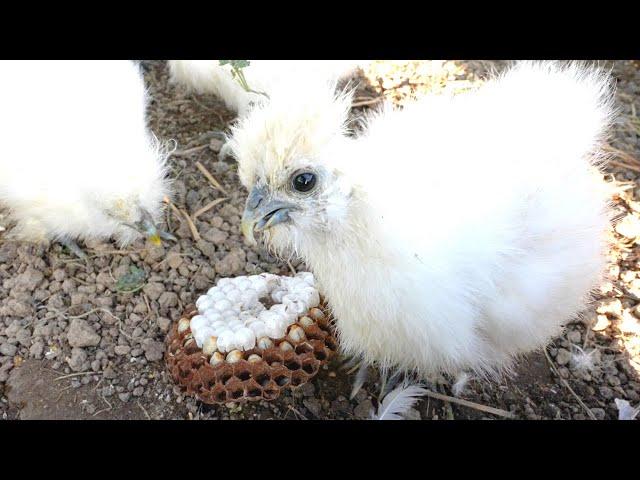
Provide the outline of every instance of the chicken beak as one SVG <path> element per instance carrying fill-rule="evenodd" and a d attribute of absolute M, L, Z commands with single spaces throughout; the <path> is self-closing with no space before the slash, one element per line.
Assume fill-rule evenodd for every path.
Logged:
<path fill-rule="evenodd" d="M 257 244 L 254 234 L 254 227 L 255 223 L 251 217 L 247 215 L 246 209 L 243 215 L 241 223 L 241 232 L 248 244 L 253 246 Z"/>
<path fill-rule="evenodd" d="M 256 245 L 254 233 L 266 230 L 278 224 L 284 223 L 290 219 L 289 214 L 296 207 L 289 202 L 268 198 L 266 188 L 263 186 L 253 188 L 247 200 L 242 218 L 241 227 L 242 234 L 250 245 Z"/>
<path fill-rule="evenodd" d="M 142 219 L 136 226 L 138 231 L 147 237 L 151 244 L 159 247 L 162 243 L 161 239 L 167 240 L 178 241 L 173 235 L 156 227 L 150 214 L 144 210 L 142 212 Z"/>

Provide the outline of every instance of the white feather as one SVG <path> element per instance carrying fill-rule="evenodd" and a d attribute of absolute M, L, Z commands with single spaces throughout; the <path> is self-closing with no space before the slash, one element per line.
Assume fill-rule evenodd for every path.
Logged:
<path fill-rule="evenodd" d="M 461 397 L 465 390 L 471 378 L 469 374 L 465 372 L 461 372 L 456 376 L 451 388 L 452 392 L 455 397 Z"/>
<path fill-rule="evenodd" d="M 403 414 L 413 407 L 420 398 L 426 394 L 427 390 L 419 385 L 410 385 L 402 384 L 387 394 L 383 399 L 376 413 L 372 415 L 372 419 L 377 420 L 404 420 Z"/>
<path fill-rule="evenodd" d="M 615 399 L 615 403 L 617 408 L 619 412 L 618 419 L 621 420 L 634 420 L 640 412 L 640 407 L 633 408 L 627 400 L 621 399 Z"/>

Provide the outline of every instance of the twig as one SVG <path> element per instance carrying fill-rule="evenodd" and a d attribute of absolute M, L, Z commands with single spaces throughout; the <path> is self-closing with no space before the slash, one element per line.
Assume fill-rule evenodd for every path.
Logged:
<path fill-rule="evenodd" d="M 220 184 L 202 164 L 198 161 L 196 161 L 195 165 L 200 171 L 207 179 L 213 187 L 218 189 L 224 193 L 225 195 L 229 194 L 227 192 Z"/>
<path fill-rule="evenodd" d="M 119 319 L 118 321 L 118 331 L 124 336 L 130 340 L 133 341 L 134 339 L 123 330 L 122 325 L 122 323 Z"/>
<path fill-rule="evenodd" d="M 640 167 L 635 166 L 627 164 L 628 163 L 621 162 L 614 160 L 609 160 L 608 164 L 622 168 L 625 168 L 636 172 L 640 172 Z"/>
<path fill-rule="evenodd" d="M 290 269 L 295 276 L 297 273 L 295 269 L 289 260 L 287 260 L 287 263 Z"/>
<path fill-rule="evenodd" d="M 99 381 L 98 381 L 96 385 L 92 390 L 93 391 L 95 391 L 100 385 L 104 379 L 104 377 L 101 377 Z"/>
<path fill-rule="evenodd" d="M 149 316 L 152 312 L 148 298 L 146 294 L 144 294 L 142 295 L 146 305 L 148 314 L 147 316 Z"/>
<path fill-rule="evenodd" d="M 571 387 L 567 381 L 560 375 L 548 353 L 545 347 L 544 352 L 545 356 L 551 368 L 560 380 L 570 392 L 582 407 L 590 418 L 593 420 L 597 420 L 597 419 L 591 410 L 587 407 L 579 396 L 575 392 Z"/>
<path fill-rule="evenodd" d="M 180 212 L 187 222 L 188 225 L 192 234 L 193 238 L 196 242 L 200 241 L 201 238 L 197 229 L 193 221 L 186 211 L 181 209 L 180 208 Z"/>
<path fill-rule="evenodd" d="M 101 256 L 118 254 L 119 255 L 127 255 L 134 254 L 142 252 L 142 250 L 108 250 L 106 251 L 101 251 L 94 254 L 88 257 L 89 258 L 93 258 Z"/>
<path fill-rule="evenodd" d="M 73 385 L 69 385 L 68 387 L 63 388 L 59 390 L 60 393 L 56 399 L 55 402 L 58 402 L 63 395 L 65 391 L 69 390 L 69 389 L 73 388 Z"/>
<path fill-rule="evenodd" d="M 163 200 L 170 208 L 175 215 L 180 221 L 182 218 L 182 216 L 180 212 L 176 206 L 166 197 Z"/>
<path fill-rule="evenodd" d="M 60 260 L 61 263 L 66 264 L 71 264 L 79 266 L 77 267 L 85 268 L 85 265 L 78 262 L 76 258 L 72 258 L 68 259 L 64 259 Z M 90 258 L 92 257 L 88 257 L 86 258 Z"/>
<path fill-rule="evenodd" d="M 190 216 L 194 219 L 206 212 L 217 205 L 228 199 L 227 197 L 223 197 L 214 200 L 209 203 L 195 212 Z"/>
<path fill-rule="evenodd" d="M 288 404 L 288 409 L 301 418 L 305 420 L 308 420 L 306 416 L 305 416 L 295 408 L 293 406 L 289 405 Z"/>
<path fill-rule="evenodd" d="M 426 395 L 435 399 L 456 404 L 499 416 L 506 418 L 513 419 L 515 418 L 514 414 L 508 411 L 487 406 L 466 400 L 457 398 L 434 392 L 430 390 L 426 390 L 425 396 Z"/>
<path fill-rule="evenodd" d="M 187 149 L 183 150 L 176 150 L 170 153 L 170 155 L 179 157 L 183 156 L 187 156 L 193 153 L 195 153 L 203 150 L 210 146 L 208 145 L 210 144 L 204 144 L 206 145 L 201 145 Z"/>
<path fill-rule="evenodd" d="M 109 407 L 98 411 L 93 414 L 94 417 L 101 413 L 112 410 L 112 405 L 109 403 L 104 395 L 101 396 L 103 400 L 108 406 Z"/>
<path fill-rule="evenodd" d="M 140 402 L 141 401 L 137 401 L 138 406 L 141 408 L 148 420 L 151 420 L 151 418 L 148 413 L 146 409 L 144 408 Z"/>
<path fill-rule="evenodd" d="M 357 102 L 355 102 L 351 104 L 351 108 L 354 108 L 364 106 L 372 105 L 378 103 L 383 100 L 384 100 L 384 97 L 376 97 L 369 100 L 365 100 Z"/>
<path fill-rule="evenodd" d="M 124 290 L 126 289 L 120 290 L 119 291 L 116 287 L 117 292 L 123 294 L 134 293 L 144 288 L 145 284 L 144 283 L 132 289 Z"/>
<path fill-rule="evenodd" d="M 604 150 L 608 151 L 615 154 L 624 160 L 626 160 L 634 163 L 638 163 L 638 161 L 635 157 L 628 153 L 624 151 L 607 144 L 607 145 L 604 146 Z"/>
<path fill-rule="evenodd" d="M 93 371 L 89 372 L 80 372 L 61 376 L 54 379 L 54 381 L 56 381 L 68 378 L 79 376 L 90 375 L 98 374 L 101 372 L 96 372 Z"/>
<path fill-rule="evenodd" d="M 74 316 L 69 316 L 68 319 L 79 319 L 87 316 L 93 313 L 100 312 L 107 313 L 117 320 L 121 320 L 113 314 L 108 310 L 103 308 L 95 308 L 91 310 L 80 315 Z"/>

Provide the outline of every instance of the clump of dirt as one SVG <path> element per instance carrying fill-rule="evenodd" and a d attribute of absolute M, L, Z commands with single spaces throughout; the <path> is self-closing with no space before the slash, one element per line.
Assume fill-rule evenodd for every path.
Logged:
<path fill-rule="evenodd" d="M 336 419 L 367 418 L 378 403 L 381 382 L 375 371 L 353 399 L 348 399 L 354 378 L 339 367 L 338 359 L 323 367 L 313 381 L 281 395 L 276 401 L 209 406 L 185 396 L 170 379 L 163 361 L 166 334 L 187 306 L 221 277 L 266 272 L 286 275 L 290 268 L 265 252 L 245 245 L 238 228 L 247 192 L 240 185 L 233 160 L 219 161 L 220 142 L 208 133 L 226 128 L 235 118 L 216 97 L 187 94 L 169 83 L 165 61 L 142 62 L 151 96 L 149 115 L 150 127 L 159 138 L 176 140 L 178 151 L 170 160 L 175 196 L 166 213 L 166 224 L 179 241 L 156 247 L 139 242 L 122 251 L 109 242 L 86 244 L 87 260 L 76 259 L 59 245 L 39 246 L 13 242 L 5 236 L 10 227 L 0 214 L 0 418 L 67 418 Z M 640 95 L 640 69 L 633 62 L 611 62 L 617 82 L 617 99 L 621 112 L 610 143 L 613 160 L 608 170 L 610 182 L 618 189 L 614 200 L 623 219 L 612 232 L 616 242 L 610 254 L 610 283 L 604 286 L 598 303 L 546 350 L 522 358 L 513 377 L 494 382 L 471 381 L 461 397 L 477 404 L 500 408 L 522 419 L 617 419 L 616 398 L 627 399 L 634 407 L 640 400 L 640 249 L 637 242 L 640 235 L 640 122 L 635 108 Z M 379 104 L 384 97 L 400 105 L 419 95 L 433 91 L 463 91 L 477 86 L 490 70 L 503 68 L 506 62 L 373 62 L 362 74 L 354 103 L 354 116 Z M 492 413 L 427 397 L 406 415 L 412 419 L 496 418 Z M 431 384 L 433 390 L 450 396 L 450 381 Z M 207 171 L 227 193 L 213 185 L 202 172 Z M 304 265 L 294 261 L 291 266 L 304 270 Z"/>

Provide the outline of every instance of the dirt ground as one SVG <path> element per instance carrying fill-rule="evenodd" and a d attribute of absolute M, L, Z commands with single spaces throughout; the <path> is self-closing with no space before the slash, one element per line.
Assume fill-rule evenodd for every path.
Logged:
<path fill-rule="evenodd" d="M 151 97 L 149 116 L 151 128 L 160 139 L 176 139 L 180 153 L 170 159 L 175 192 L 173 204 L 190 215 L 200 238 L 196 239 L 182 213 L 168 208 L 165 221 L 180 241 L 155 248 L 140 242 L 121 252 L 113 243 L 94 243 L 84 246 L 89 258 L 81 261 L 57 244 L 38 246 L 12 241 L 6 237 L 11 228 L 0 213 L 0 419 L 339 419 L 368 418 L 378 402 L 380 383 L 375 371 L 354 399 L 348 400 L 355 375 L 340 368 L 340 358 L 324 368 L 313 381 L 293 391 L 286 391 L 274 402 L 208 406 L 183 395 L 167 375 L 163 359 L 165 333 L 186 307 L 221 276 L 268 272 L 286 274 L 290 268 L 258 248 L 246 247 L 238 229 L 246 193 L 240 185 L 233 160 L 218 161 L 219 141 L 206 138 L 207 131 L 225 129 L 235 118 L 216 97 L 188 94 L 169 83 L 165 61 L 144 61 L 143 66 Z M 597 303 L 546 350 L 521 359 L 513 376 L 494 382 L 472 380 L 461 398 L 473 403 L 465 405 L 425 397 L 406 416 L 410 419 L 490 419 L 503 418 L 482 407 L 494 407 L 521 419 L 615 419 L 618 415 L 614 399 L 628 400 L 634 407 L 640 403 L 640 201 L 640 119 L 635 108 L 640 108 L 640 64 L 628 61 L 604 62 L 617 80 L 617 100 L 621 111 L 610 142 L 613 159 L 606 177 L 616 187 L 615 204 L 622 220 L 610 233 L 616 239 L 610 254 L 610 282 L 604 285 Z M 354 115 L 377 105 L 383 96 L 401 105 L 414 96 L 429 91 L 462 91 L 478 85 L 490 70 L 503 68 L 504 62 L 459 61 L 437 62 L 374 62 L 358 78 L 360 84 L 354 103 Z M 224 186 L 228 196 L 211 186 L 195 163 L 199 162 Z M 442 395 L 451 395 L 451 386 L 444 380 L 428 386 Z M 227 199 L 197 216 L 197 211 L 219 197 Z"/>

